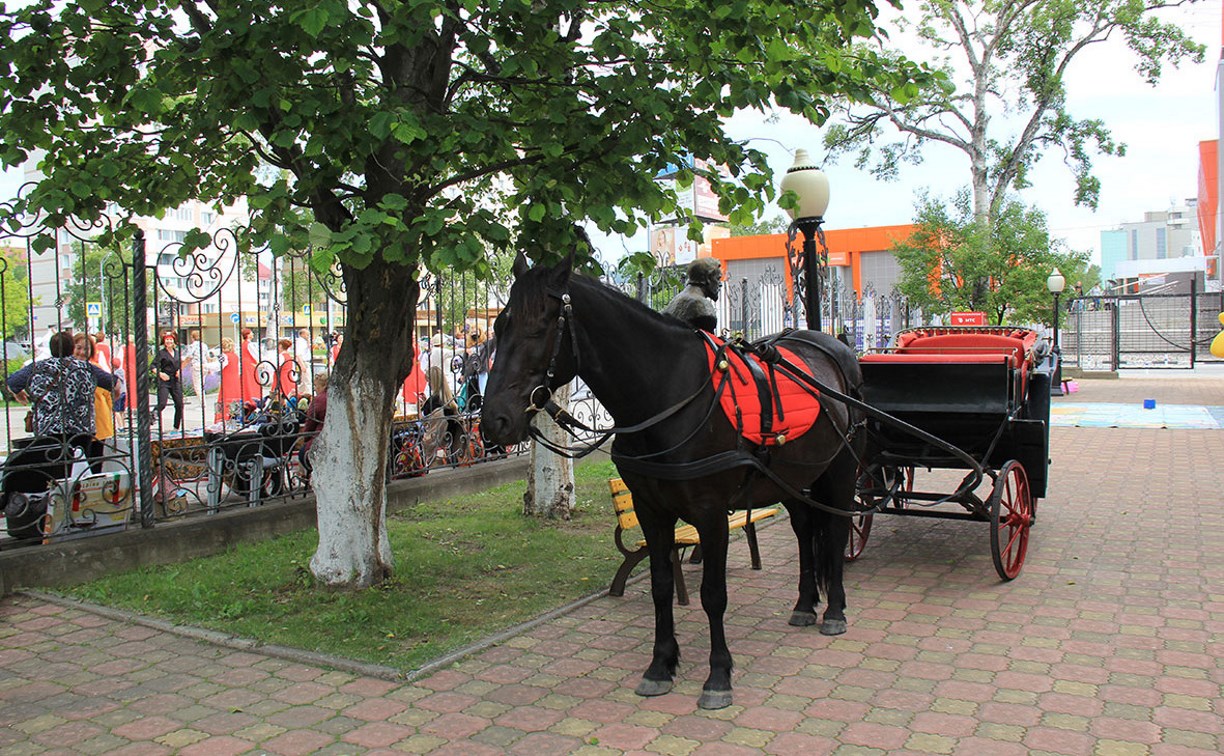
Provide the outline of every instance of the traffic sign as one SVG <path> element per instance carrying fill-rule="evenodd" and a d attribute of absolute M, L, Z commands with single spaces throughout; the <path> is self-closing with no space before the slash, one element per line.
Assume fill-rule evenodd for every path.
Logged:
<path fill-rule="evenodd" d="M 311 313 L 311 304 L 304 304 L 302 307 L 302 311 L 304 315 L 309 316 Z"/>
<path fill-rule="evenodd" d="M 87 302 L 86 309 L 86 315 L 89 317 L 101 317 L 101 302 Z"/>
<path fill-rule="evenodd" d="M 241 319 L 240 313 L 235 312 L 230 315 L 230 319 L 233 324 L 238 324 Z"/>

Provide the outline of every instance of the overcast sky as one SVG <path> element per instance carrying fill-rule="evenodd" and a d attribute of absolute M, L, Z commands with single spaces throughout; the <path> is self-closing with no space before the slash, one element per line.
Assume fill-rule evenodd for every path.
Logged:
<path fill-rule="evenodd" d="M 1174 11 L 1172 17 L 1208 48 L 1204 64 L 1167 69 L 1158 87 L 1147 86 L 1134 71 L 1131 59 L 1121 44 L 1096 45 L 1079 55 L 1068 74 L 1069 109 L 1077 118 L 1102 118 L 1128 152 L 1126 158 L 1096 157 L 1094 171 L 1103 183 L 1098 211 L 1072 207 L 1073 180 L 1057 156 L 1048 156 L 1032 174 L 1033 185 L 1021 198 L 1045 210 L 1053 233 L 1077 250 L 1089 250 L 1099 260 L 1099 231 L 1142 219 L 1144 211 L 1163 210 L 1197 195 L 1198 143 L 1218 136 L 1215 78 L 1221 43 L 1221 2 L 1208 1 Z M 825 166 L 833 194 L 826 217 L 827 229 L 911 223 L 916 194 L 925 189 L 938 196 L 950 196 L 969 181 L 966 157 L 952 148 L 936 144 L 928 146 L 922 166 L 903 166 L 899 181 L 882 183 L 853 168 L 849 160 Z M 744 113 L 727 125 L 733 137 L 754 140 L 754 146 L 769 154 L 771 166 L 779 176 L 791 165 L 794 148 L 807 148 L 818 160 L 822 154 L 820 129 L 790 116 L 770 124 L 762 115 Z M 645 249 L 645 234 L 636 239 L 595 239 L 606 259 L 619 258 L 624 252 Z M 0 176 L 0 200 L 11 197 L 22 180 L 18 170 Z"/>

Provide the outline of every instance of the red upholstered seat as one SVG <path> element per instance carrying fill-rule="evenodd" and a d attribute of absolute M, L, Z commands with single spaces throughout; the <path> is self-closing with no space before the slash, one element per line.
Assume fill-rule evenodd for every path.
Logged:
<path fill-rule="evenodd" d="M 1012 359 L 1008 354 L 972 353 L 940 353 L 936 352 L 920 353 L 872 353 L 861 355 L 860 362 L 868 363 L 941 363 L 990 364 L 1006 362 L 1011 364 Z"/>
<path fill-rule="evenodd" d="M 1005 364 L 1020 371 L 1019 389 L 1022 397 L 1027 387 L 1027 376 L 1032 360 L 1032 352 L 1037 340 L 1037 333 L 1031 329 L 1002 327 L 973 328 L 925 327 L 898 333 L 896 346 L 892 351 L 865 354 L 860 357 L 862 363 L 960 364 Z"/>

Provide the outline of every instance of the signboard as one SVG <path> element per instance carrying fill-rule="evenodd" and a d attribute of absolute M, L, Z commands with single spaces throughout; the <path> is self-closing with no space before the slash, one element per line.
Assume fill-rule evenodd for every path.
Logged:
<path fill-rule="evenodd" d="M 240 313 L 235 312 L 230 315 L 230 319 L 232 323 L 236 325 L 240 322 L 241 318 Z"/>
<path fill-rule="evenodd" d="M 86 313 L 87 317 L 101 317 L 101 302 L 87 302 L 86 307 Z"/>
<path fill-rule="evenodd" d="M 987 325 L 985 312 L 952 312 L 950 315 L 950 325 L 955 326 L 983 326 Z"/>
<path fill-rule="evenodd" d="M 311 315 L 311 304 L 304 304 L 302 307 L 302 313 L 307 316 Z"/>

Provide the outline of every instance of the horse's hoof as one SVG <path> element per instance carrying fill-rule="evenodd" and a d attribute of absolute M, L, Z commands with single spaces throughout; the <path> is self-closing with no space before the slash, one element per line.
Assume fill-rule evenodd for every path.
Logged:
<path fill-rule="evenodd" d="M 822 635 L 831 636 L 844 634 L 848 629 L 847 621 L 843 619 L 825 619 L 821 627 L 820 631 Z"/>
<path fill-rule="evenodd" d="M 640 696 L 647 697 L 651 697 L 663 695 L 669 693 L 672 689 L 674 683 L 670 680 L 651 680 L 643 678 L 635 689 L 635 693 Z"/>
<path fill-rule="evenodd" d="M 805 627 L 814 625 L 817 621 L 817 616 L 815 612 L 793 611 L 788 623 L 789 625 L 799 627 Z"/>
<path fill-rule="evenodd" d="M 720 691 L 703 690 L 698 701 L 698 708 L 705 710 L 714 710 L 726 708 L 732 704 L 732 690 Z"/>

